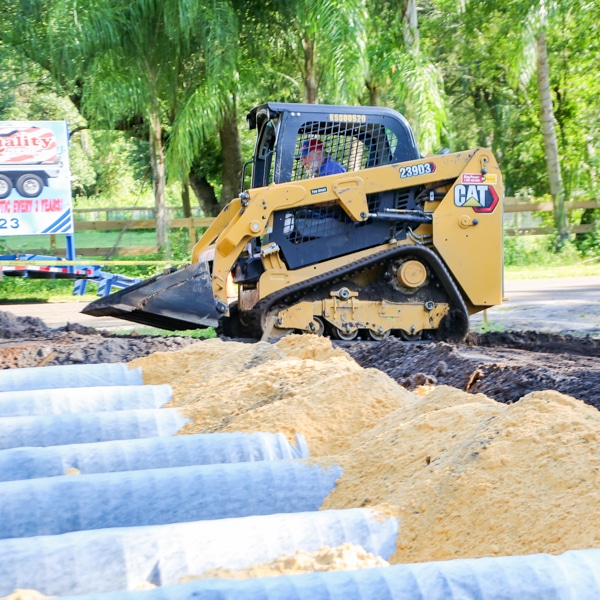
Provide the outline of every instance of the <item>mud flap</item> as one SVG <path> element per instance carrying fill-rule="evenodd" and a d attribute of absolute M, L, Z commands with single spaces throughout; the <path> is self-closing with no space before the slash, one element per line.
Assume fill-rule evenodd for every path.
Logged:
<path fill-rule="evenodd" d="M 216 310 L 208 262 L 199 262 L 168 273 L 163 273 L 107 296 L 96 300 L 87 305 L 81 312 L 93 316 L 110 316 L 142 324 L 169 330 L 197 329 L 217 326 L 222 315 Z"/>

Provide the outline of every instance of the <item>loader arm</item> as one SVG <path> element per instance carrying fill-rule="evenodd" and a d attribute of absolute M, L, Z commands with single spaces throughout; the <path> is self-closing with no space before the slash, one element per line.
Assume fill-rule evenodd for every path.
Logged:
<path fill-rule="evenodd" d="M 367 201 L 367 195 L 391 190 L 449 182 L 453 184 L 440 205 L 449 207 L 453 202 L 454 186 L 460 182 L 460 177 L 467 169 L 479 173 L 494 171 L 495 178 L 499 177 L 497 164 L 493 156 L 488 150 L 477 148 L 469 151 L 425 158 L 407 162 L 376 167 L 354 173 L 344 173 L 248 190 L 245 200 L 231 202 L 227 209 L 227 220 L 220 215 L 217 224 L 209 229 L 215 250 L 212 274 L 213 293 L 220 311 L 226 314 L 227 300 L 226 280 L 241 252 L 250 240 L 268 235 L 273 213 L 282 210 L 336 202 L 354 222 L 366 221 L 370 217 Z M 445 218 L 438 219 L 446 229 L 457 229 L 460 235 L 467 228 L 450 208 Z M 206 244 L 203 238 L 194 248 L 194 257 L 198 256 Z M 446 253 L 452 258 L 453 253 L 451 240 L 445 244 Z M 240 206 L 239 211 L 232 218 L 231 205 Z M 422 172 L 424 164 L 429 166 L 430 172 Z M 460 259 L 455 257 L 454 263 L 460 263 Z M 212 236 L 218 232 L 217 238 Z"/>
<path fill-rule="evenodd" d="M 229 223 L 232 216 L 241 209 L 241 200 L 238 198 L 230 201 L 223 209 L 207 229 L 202 237 L 194 246 L 192 252 L 192 263 L 198 263 L 202 254 L 208 250 Z"/>

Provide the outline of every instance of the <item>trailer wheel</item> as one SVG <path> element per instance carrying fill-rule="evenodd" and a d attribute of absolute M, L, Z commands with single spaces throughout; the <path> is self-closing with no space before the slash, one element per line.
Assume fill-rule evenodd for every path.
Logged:
<path fill-rule="evenodd" d="M 42 178 L 35 174 L 23 174 L 17 179 L 16 188 L 21 195 L 29 198 L 38 196 L 42 191 L 44 184 Z"/>
<path fill-rule="evenodd" d="M 10 194 L 13 188 L 13 184 L 9 177 L 3 174 L 0 174 L 0 199 L 7 198 Z"/>

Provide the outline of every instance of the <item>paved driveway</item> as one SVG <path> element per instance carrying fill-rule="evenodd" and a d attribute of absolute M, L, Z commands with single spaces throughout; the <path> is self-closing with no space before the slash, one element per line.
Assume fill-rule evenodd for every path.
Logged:
<path fill-rule="evenodd" d="M 506 300 L 503 304 L 471 317 L 471 328 L 477 331 L 484 328 L 487 319 L 487 328 L 493 331 L 517 330 L 521 331 L 532 330 L 561 333 L 589 334 L 600 338 L 600 276 L 553 279 L 517 280 L 505 282 L 505 296 Z"/>

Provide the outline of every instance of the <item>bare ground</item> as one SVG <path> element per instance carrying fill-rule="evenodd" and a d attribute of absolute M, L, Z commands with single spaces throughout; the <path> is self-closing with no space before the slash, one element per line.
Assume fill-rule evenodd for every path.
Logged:
<path fill-rule="evenodd" d="M 393 337 L 378 345 L 357 345 L 348 351 L 361 366 L 379 368 L 408 389 L 425 384 L 445 384 L 473 393 L 483 393 L 498 401 L 511 403 L 532 391 L 553 389 L 574 397 L 600 408 L 600 340 L 587 337 L 579 337 L 533 332 L 508 332 L 502 333 L 470 334 L 466 344 L 432 343 L 407 345 Z"/>
<path fill-rule="evenodd" d="M 496 400 L 509 403 L 532 391 L 552 389 L 573 396 L 600 409 L 600 339 L 589 336 L 547 333 L 535 331 L 509 331 L 500 333 L 470 334 L 465 344 L 456 344 L 425 342 L 407 343 L 393 337 L 381 342 L 356 342 L 343 344 L 344 349 L 362 366 L 379 368 L 409 390 L 424 384 L 445 384 L 473 393 L 483 393 Z M 48 327 L 43 320 L 35 317 L 18 317 L 11 313 L 0 311 L 0 369 L 51 365 L 125 362 L 157 352 L 174 351 L 202 340 L 182 337 L 164 337 L 138 334 L 118 335 L 77 324 L 54 328 Z"/>

